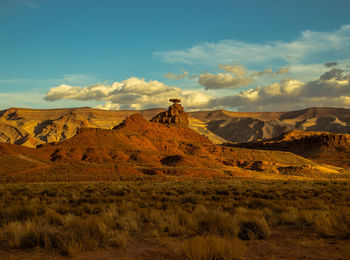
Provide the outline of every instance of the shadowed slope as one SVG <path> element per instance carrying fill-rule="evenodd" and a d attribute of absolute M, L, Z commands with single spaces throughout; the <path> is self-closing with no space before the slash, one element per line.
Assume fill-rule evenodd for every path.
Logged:
<path fill-rule="evenodd" d="M 37 148 L 30 148 L 9 144 L 0 144 L 0 171 L 1 182 L 61 181 L 98 181 L 116 180 L 122 177 L 153 175 L 167 176 L 171 175 L 182 176 L 217 176 L 264 177 L 264 174 L 271 174 L 277 177 L 283 175 L 295 175 L 313 177 L 310 172 L 324 174 L 338 174 L 338 169 L 326 166 L 321 166 L 311 161 L 289 152 L 273 151 L 262 151 L 213 145 L 207 138 L 188 128 L 184 127 L 167 125 L 147 121 L 139 114 L 134 114 L 113 129 L 84 128 L 79 130 L 77 135 L 60 143 L 43 144 Z"/>
<path fill-rule="evenodd" d="M 217 135 L 229 141 L 236 142 L 248 142 L 260 139 L 267 139 L 275 137 L 292 130 L 315 131 L 323 131 L 337 133 L 350 133 L 350 109 L 338 108 L 310 108 L 299 111 L 285 112 L 258 112 L 254 113 L 246 112 L 232 112 L 223 110 L 217 111 L 209 111 L 193 112 L 189 115 L 206 124 L 207 129 Z"/>
<path fill-rule="evenodd" d="M 350 110 L 341 108 L 310 108 L 304 110 L 288 112 L 259 112 L 255 113 L 245 112 L 232 112 L 224 110 L 189 112 L 189 128 L 207 136 L 213 142 L 219 144 L 229 141 L 236 142 L 245 142 L 272 138 L 292 130 L 315 131 L 324 131 L 336 133 L 350 133 Z M 161 112 L 165 111 L 165 109 L 152 109 L 139 111 L 130 111 L 120 110 L 110 111 L 88 108 L 54 109 L 33 109 L 11 108 L 6 110 L 0 111 L 0 141 L 19 144 L 31 147 L 44 143 L 59 142 L 72 137 L 82 128 L 95 128 L 110 129 L 121 122 L 126 118 L 137 112 L 139 112 L 145 119 L 149 120 Z M 162 120 L 166 120 L 163 116 Z"/>
<path fill-rule="evenodd" d="M 341 167 L 350 167 L 350 135 L 346 134 L 336 134 L 324 132 L 310 132 L 296 131 L 296 130 L 281 135 L 275 138 L 267 140 L 247 143 L 233 144 L 231 146 L 248 148 L 253 149 L 279 150 L 284 151 L 289 151 L 318 162 L 320 162 Z"/>
<path fill-rule="evenodd" d="M 4 142 L 20 144 L 30 147 L 34 147 L 42 143 L 59 142 L 72 137 L 77 134 L 78 130 L 82 128 L 97 128 L 110 129 L 122 121 L 127 117 L 139 111 L 132 110 L 126 111 L 109 111 L 89 108 L 84 108 L 50 109 L 35 109 L 13 108 L 3 110 L 0 114 L 0 123 L 7 127 L 0 127 L 0 136 L 3 136 L 0 141 Z M 151 109 L 140 111 L 145 118 L 149 119 L 164 109 Z M 27 138 L 14 137 L 14 130 Z M 29 138 L 30 142 L 26 142 Z"/>

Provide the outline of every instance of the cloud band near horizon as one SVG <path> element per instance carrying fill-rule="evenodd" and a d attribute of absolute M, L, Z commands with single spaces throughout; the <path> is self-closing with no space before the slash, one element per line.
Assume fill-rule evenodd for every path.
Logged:
<path fill-rule="evenodd" d="M 67 85 L 62 85 L 52 88 L 46 95 L 45 100 L 50 101 L 54 101 L 62 99 L 83 100 L 92 100 L 105 101 L 104 105 L 97 106 L 98 108 L 107 109 L 144 109 L 156 107 L 167 107 L 169 98 L 177 97 L 183 100 L 183 104 L 188 110 L 209 109 L 235 109 L 239 111 L 269 111 L 294 110 L 300 108 L 319 106 L 335 106 L 350 107 L 350 75 L 343 70 L 334 68 L 321 75 L 319 79 L 306 82 L 293 79 L 285 79 L 263 87 L 259 86 L 253 88 L 245 89 L 236 94 L 221 97 L 217 97 L 208 94 L 202 90 L 183 90 L 179 88 L 168 86 L 158 81 L 145 81 L 144 79 L 132 78 L 119 82 L 115 82 L 110 85 L 99 84 L 82 87 L 75 87 Z"/>

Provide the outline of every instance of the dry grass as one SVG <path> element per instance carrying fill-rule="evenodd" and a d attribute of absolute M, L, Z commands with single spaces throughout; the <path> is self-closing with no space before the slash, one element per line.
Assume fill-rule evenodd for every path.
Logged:
<path fill-rule="evenodd" d="M 266 220 L 261 211 L 242 208 L 238 208 L 234 216 L 239 226 L 238 237 L 243 240 L 260 239 L 268 239 L 270 235 L 270 228 L 266 221 Z"/>
<path fill-rule="evenodd" d="M 335 182 L 234 182 L 208 181 L 206 182 L 144 182 L 47 184 L 5 185 L 0 186 L 0 248 L 5 250 L 38 248 L 73 256 L 84 252 L 111 247 L 123 248 L 128 247 L 129 241 L 145 235 L 160 238 L 172 237 L 183 243 L 183 255 L 190 259 L 234 259 L 243 256 L 245 240 L 268 240 L 274 229 L 283 226 L 288 226 L 307 234 L 313 234 L 318 238 L 350 239 L 350 210 L 348 202 L 350 198 L 349 183 Z"/>
<path fill-rule="evenodd" d="M 237 239 L 230 239 L 230 240 L 213 235 L 207 236 L 198 236 L 190 239 L 184 242 L 183 247 L 184 252 L 186 257 L 191 260 L 196 260 L 219 259 L 241 259 L 244 255 L 246 248 L 245 244 L 241 240 Z"/>

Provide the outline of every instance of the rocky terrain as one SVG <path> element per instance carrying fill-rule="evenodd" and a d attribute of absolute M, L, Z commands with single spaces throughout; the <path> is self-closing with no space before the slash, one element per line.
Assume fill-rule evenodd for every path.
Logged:
<path fill-rule="evenodd" d="M 189 123 L 188 117 L 188 113 L 184 112 L 184 108 L 179 104 L 182 101 L 179 99 L 170 99 L 169 101 L 175 103 L 169 107 L 167 111 L 163 112 L 160 113 L 151 119 L 151 122 L 157 122 L 165 124 L 172 124 L 185 127 L 188 127 Z"/>
<path fill-rule="evenodd" d="M 122 177 L 164 176 L 251 177 L 258 178 L 265 174 L 273 178 L 278 178 L 285 174 L 285 170 L 288 169 L 288 174 L 302 176 L 305 172 L 308 177 L 338 175 L 342 172 L 341 168 L 319 164 L 289 152 L 277 151 L 263 151 L 214 145 L 208 138 L 186 127 L 147 121 L 139 114 L 134 114 L 112 129 L 86 128 L 80 129 L 76 135 L 62 142 L 39 145 L 36 149 L 5 143 L 0 143 L 0 182 L 76 181 L 116 180 Z M 310 168 L 316 175 L 309 174 Z"/>
<path fill-rule="evenodd" d="M 232 112 L 223 110 L 213 111 L 201 111 L 188 113 L 188 127 L 206 136 L 214 143 L 218 144 L 228 142 L 248 142 L 263 139 L 273 138 L 292 130 L 315 131 L 338 133 L 350 133 L 350 110 L 341 108 L 311 108 L 303 110 L 290 112 L 273 112 L 252 113 Z M 34 147 L 39 144 L 63 141 L 75 135 L 80 128 L 95 128 L 110 129 L 120 123 L 127 117 L 135 113 L 139 113 L 147 120 L 154 118 L 154 121 L 160 121 L 155 116 L 161 112 L 165 112 L 160 117 L 165 121 L 169 119 L 172 110 L 154 109 L 139 111 L 108 111 L 89 108 L 55 109 L 43 110 L 15 108 L 0 111 L 0 141 L 30 147 Z M 183 118 L 179 117 L 187 126 L 187 118 Z"/>
<path fill-rule="evenodd" d="M 191 112 L 190 116 L 206 124 L 206 128 L 214 134 L 232 142 L 248 142 L 260 139 L 267 139 L 275 137 L 292 130 L 313 131 L 318 131 L 336 133 L 350 133 L 350 109 L 338 108 L 322 108 L 310 108 L 298 111 L 286 112 L 262 112 L 258 113 L 242 112 L 232 112 L 223 110 L 217 111 Z"/>
<path fill-rule="evenodd" d="M 167 109 L 155 109 L 140 111 L 107 111 L 88 108 L 43 110 L 21 109 L 14 108 L 2 111 L 0 115 L 0 182 L 72 181 L 114 180 L 127 176 L 139 177 L 150 176 L 204 176 L 258 178 L 284 178 L 288 176 L 312 178 L 348 178 L 347 169 L 350 165 L 350 148 L 349 135 L 310 131 L 326 129 L 347 132 L 348 110 L 342 109 L 310 109 L 301 111 L 284 113 L 243 113 L 223 111 L 199 112 L 186 113 L 180 104 L 180 100 L 173 100 L 174 104 Z M 237 143 L 226 141 L 234 138 L 241 140 L 256 140 L 253 142 Z M 297 130 L 286 132 L 289 128 L 301 128 L 306 131 Z M 271 139 L 260 139 L 269 136 L 278 136 Z M 227 145 L 216 145 L 223 142 Z M 323 122 L 328 118 L 327 124 Z"/>
<path fill-rule="evenodd" d="M 151 119 L 156 114 L 165 109 L 155 109 L 140 111 L 108 111 L 89 108 L 55 109 L 44 110 L 34 109 L 11 108 L 6 110 L 0 111 L 0 141 L 14 144 L 18 144 L 30 147 L 35 147 L 39 144 L 63 141 L 76 135 L 79 129 L 86 128 L 93 128 L 110 129 L 123 121 L 127 117 L 135 113 L 139 113 L 147 119 Z"/>
<path fill-rule="evenodd" d="M 273 150 L 288 151 L 321 163 L 325 163 L 341 167 L 350 167 L 350 134 L 337 134 L 326 132 L 316 132 L 312 131 L 308 132 L 295 130 L 283 134 L 275 138 L 259 141 L 245 143 L 229 144 L 231 146 L 244 148 L 268 150 Z"/>

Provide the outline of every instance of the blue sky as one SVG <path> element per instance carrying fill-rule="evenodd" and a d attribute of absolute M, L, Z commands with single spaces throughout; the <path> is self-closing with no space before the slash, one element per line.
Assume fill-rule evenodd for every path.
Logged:
<path fill-rule="evenodd" d="M 350 18 L 348 14 L 350 2 L 337 0 L 331 1 L 316 0 L 272 1 L 255 0 L 235 1 L 155 1 L 25 0 L 0 0 L 0 110 L 12 106 L 42 108 L 89 106 L 112 109 L 134 109 L 168 105 L 166 99 L 171 95 L 178 95 L 189 109 L 226 109 L 251 111 L 284 110 L 326 105 L 348 107 L 350 103 L 350 87 L 347 82 L 350 59 Z M 330 70 L 339 70 L 338 76 L 321 81 L 320 76 Z M 308 94 L 310 89 L 323 93 L 313 96 Z M 336 90 L 338 94 L 329 99 L 329 93 Z M 328 62 L 335 62 L 333 66 L 324 66 Z"/>

